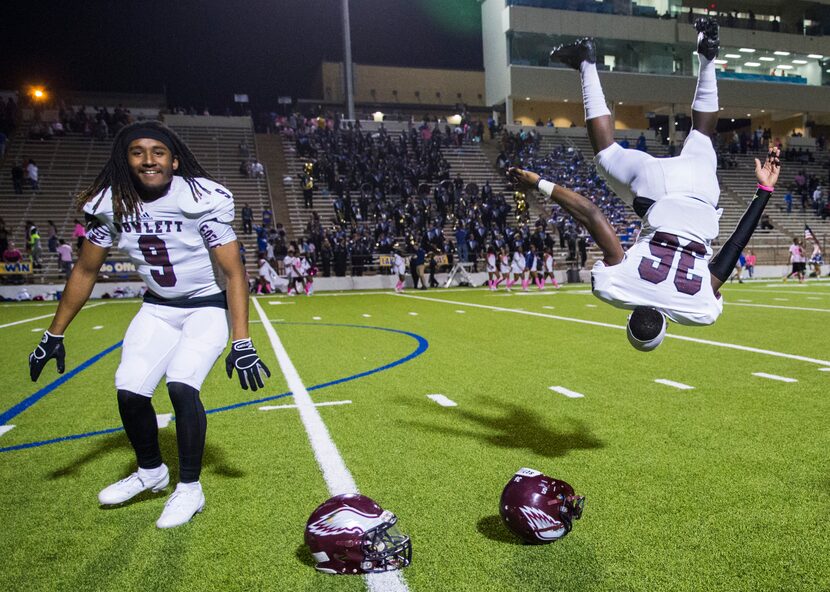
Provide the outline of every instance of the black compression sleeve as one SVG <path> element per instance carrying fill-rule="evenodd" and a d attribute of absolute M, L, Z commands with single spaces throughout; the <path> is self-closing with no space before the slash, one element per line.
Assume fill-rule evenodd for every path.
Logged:
<path fill-rule="evenodd" d="M 719 251 L 712 259 L 709 264 L 710 274 L 725 283 L 730 276 L 742 252 L 746 247 L 752 235 L 759 223 L 762 214 L 772 193 L 759 187 L 754 197 L 732 234 Z"/>

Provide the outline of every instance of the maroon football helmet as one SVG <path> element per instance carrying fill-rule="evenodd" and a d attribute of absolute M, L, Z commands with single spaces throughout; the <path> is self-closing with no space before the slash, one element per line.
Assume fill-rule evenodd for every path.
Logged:
<path fill-rule="evenodd" d="M 553 542 L 565 536 L 572 529 L 572 521 L 581 517 L 585 497 L 575 495 L 573 488 L 566 482 L 547 476 L 538 471 L 523 467 L 512 477 L 503 490 L 500 501 L 500 514 L 508 529 L 528 544 L 545 544 Z"/>
<path fill-rule="evenodd" d="M 408 566 L 411 561 L 411 542 L 408 536 L 401 533 L 397 526 L 397 517 L 392 512 L 384 510 L 370 498 L 359 494 L 340 494 L 329 499 L 314 510 L 308 520 L 305 530 L 305 541 L 315 561 L 317 570 L 333 574 L 357 574 L 390 571 Z"/>

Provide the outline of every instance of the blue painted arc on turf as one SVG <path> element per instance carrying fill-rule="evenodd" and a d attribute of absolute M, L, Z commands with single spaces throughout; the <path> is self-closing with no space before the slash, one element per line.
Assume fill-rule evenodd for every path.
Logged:
<path fill-rule="evenodd" d="M 420 335 L 407 331 L 382 327 L 348 324 L 323 323 L 279 322 L 273 324 L 342 327 L 382 331 L 404 335 L 415 340 L 418 344 L 415 350 L 405 356 L 384 365 L 362 372 L 316 385 L 306 388 L 310 392 L 319 390 L 359 379 L 388 370 L 408 362 L 422 355 L 429 347 L 428 341 Z M 120 342 L 89 359 L 83 364 L 13 407 L 7 413 L 16 409 L 28 401 L 32 401 L 12 416 L 17 415 L 53 390 L 121 345 Z M 38 447 L 56 443 L 115 433 L 123 431 L 123 426 L 90 432 L 59 437 L 47 440 L 26 443 L 5 447 L 0 447 L 0 453 Z M 291 396 L 293 392 L 289 391 L 280 394 L 221 407 L 206 410 L 207 415 L 259 404 Z M 42 390 L 46 392 L 35 398 Z"/>
<path fill-rule="evenodd" d="M 10 420 L 26 410 L 54 390 L 122 345 L 122 341 L 119 342 L 102 351 L 31 395 L 4 412 L 0 416 L 0 425 L 5 425 Z"/>

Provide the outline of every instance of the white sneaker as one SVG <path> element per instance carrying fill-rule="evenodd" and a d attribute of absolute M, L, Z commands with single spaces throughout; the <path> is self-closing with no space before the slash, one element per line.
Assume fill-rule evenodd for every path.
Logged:
<path fill-rule="evenodd" d="M 105 488 L 99 492 L 98 497 L 100 504 L 105 505 L 114 505 L 123 503 L 134 497 L 140 493 L 149 489 L 155 493 L 160 491 L 167 487 L 169 483 L 169 472 L 167 466 L 163 464 L 159 467 L 164 470 L 155 478 L 148 478 L 139 474 L 139 472 L 134 472 L 126 478 L 119 481 Z"/>
<path fill-rule="evenodd" d="M 205 503 L 205 498 L 202 489 L 201 484 L 197 482 L 194 484 L 187 484 L 179 483 L 175 490 L 166 503 L 163 511 L 156 523 L 157 528 L 171 528 L 185 524 L 196 514 L 203 510 Z"/>

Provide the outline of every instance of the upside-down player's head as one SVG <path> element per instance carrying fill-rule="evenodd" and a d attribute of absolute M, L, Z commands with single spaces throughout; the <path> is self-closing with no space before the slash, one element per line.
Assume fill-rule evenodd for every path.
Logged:
<path fill-rule="evenodd" d="M 113 140 L 111 156 L 102 170 L 90 186 L 79 194 L 76 204 L 81 207 L 107 187 L 111 187 L 114 211 L 119 215 L 139 214 L 142 194 L 151 194 L 161 186 L 169 185 L 173 172 L 185 178 L 195 195 L 199 188 L 194 179 L 198 177 L 211 178 L 184 142 L 168 127 L 157 121 L 141 121 L 126 126 L 120 130 Z M 142 169 L 156 170 L 160 173 L 140 174 Z"/>
<path fill-rule="evenodd" d="M 627 328 L 627 337 L 632 346 L 641 351 L 648 352 L 658 347 L 663 340 L 666 332 L 666 319 L 664 315 L 653 307 L 637 306 L 632 312 L 628 319 Z"/>

